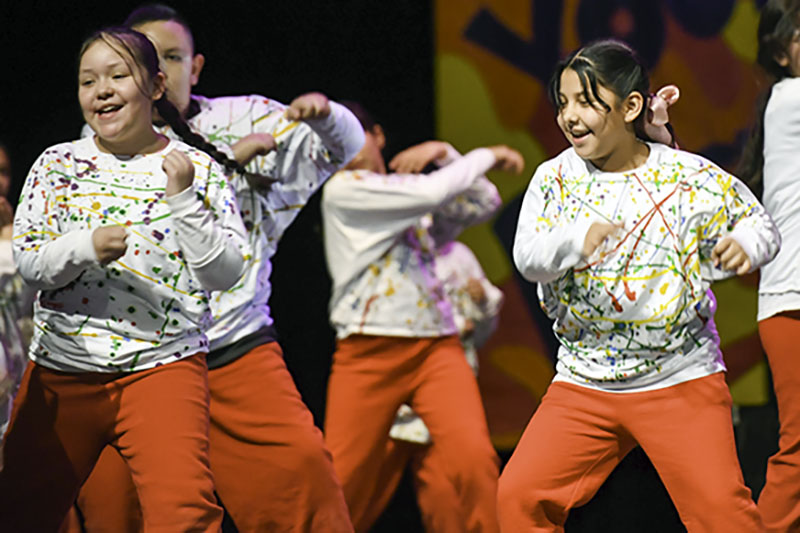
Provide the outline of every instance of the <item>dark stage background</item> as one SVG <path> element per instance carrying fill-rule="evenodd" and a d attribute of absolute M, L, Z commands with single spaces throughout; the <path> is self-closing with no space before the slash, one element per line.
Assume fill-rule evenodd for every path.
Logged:
<path fill-rule="evenodd" d="M 206 64 L 196 93 L 211 96 L 257 93 L 285 102 L 306 91 L 320 91 L 335 99 L 360 100 L 384 126 L 388 137 L 387 157 L 416 142 L 433 138 L 436 128 L 434 59 L 436 52 L 434 20 L 449 16 L 440 7 L 454 2 L 441 2 L 436 14 L 433 0 L 400 0 L 393 2 L 372 0 L 261 2 L 211 2 L 169 1 L 187 18 L 194 31 L 197 50 L 206 56 Z M 0 6 L 0 140 L 8 146 L 13 165 L 14 185 L 12 195 L 15 199 L 31 163 L 48 145 L 77 138 L 82 122 L 77 101 L 76 54 L 84 37 L 101 26 L 119 23 L 139 2 L 4 2 Z M 316 196 L 283 238 L 274 264 L 272 308 L 288 365 L 303 396 L 319 425 L 323 421 L 326 381 L 335 339 L 327 323 L 328 280 L 321 248 L 318 200 Z M 683 531 L 674 509 L 647 458 L 637 449 L 625 460 L 590 504 L 572 514 L 567 528 L 570 533 L 586 531 Z M 373 532 L 412 532 L 421 530 L 410 481 L 406 479 Z M 759 406 L 747 419 L 760 426 L 749 432 L 774 433 L 774 409 Z M 772 443 L 754 442 L 740 431 L 740 445 L 757 447 L 752 479 L 763 475 L 760 464 Z M 506 460 L 511 449 L 500 449 L 501 456 Z M 528 160 L 530 170 L 540 161 Z M 627 3 L 645 5 L 650 0 Z M 461 6 L 447 8 L 459 12 Z"/>

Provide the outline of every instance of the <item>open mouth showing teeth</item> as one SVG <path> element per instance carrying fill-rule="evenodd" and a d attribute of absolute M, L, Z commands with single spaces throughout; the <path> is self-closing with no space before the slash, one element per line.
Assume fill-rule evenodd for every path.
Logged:
<path fill-rule="evenodd" d="M 102 108 L 98 111 L 98 114 L 105 114 L 113 112 L 119 110 L 123 106 L 119 105 L 113 105 L 109 106 L 106 106 Z"/>

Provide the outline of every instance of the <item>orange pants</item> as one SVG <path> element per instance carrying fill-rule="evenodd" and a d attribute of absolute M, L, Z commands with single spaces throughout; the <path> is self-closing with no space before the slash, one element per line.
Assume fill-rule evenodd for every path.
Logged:
<path fill-rule="evenodd" d="M 345 501 L 320 431 L 314 425 L 312 416 L 303 402 L 287 369 L 278 343 L 272 342 L 255 348 L 242 357 L 224 366 L 209 371 L 210 409 L 210 464 L 215 477 L 217 493 L 239 530 L 243 532 L 258 531 L 350 533 L 352 529 Z M 115 453 L 104 454 L 105 465 L 94 472 L 82 490 L 78 503 L 85 518 L 88 533 L 140 531 L 136 517 L 137 501 L 132 497 L 120 508 L 119 501 L 112 505 L 108 496 L 118 497 L 130 480 L 114 463 L 120 463 Z M 114 493 L 109 492 L 108 486 L 117 487 Z"/>
<path fill-rule="evenodd" d="M 688 532 L 757 533 L 764 529 L 750 492 L 744 484 L 736 452 L 731 416 L 731 398 L 722 372 L 659 390 L 635 393 L 610 393 L 558 382 L 551 384 L 499 480 L 498 513 L 502 532 L 562 532 L 569 510 L 587 503 L 624 456 L 638 443 L 648 455 L 672 498 Z"/>
<path fill-rule="evenodd" d="M 83 483 L 106 445 L 117 447 L 128 465 L 141 500 L 145 527 L 148 532 L 172 533 L 176 531 L 219 532 L 223 511 L 216 505 L 213 480 L 208 461 L 208 402 L 207 373 L 204 356 L 199 355 L 151 369 L 128 374 L 76 373 L 57 372 L 32 363 L 28 364 L 14 407 L 4 447 L 5 468 L 0 474 L 0 515 L 3 529 L 8 531 L 45 533 L 57 531 Z"/>
<path fill-rule="evenodd" d="M 798 343 L 800 332 L 800 312 L 776 315 L 758 323 L 762 344 L 767 354 L 777 400 L 780 426 L 779 451 L 768 460 L 766 483 L 759 497 L 758 506 L 768 531 L 773 532 L 789 532 L 800 531 L 800 365 Z"/>
<path fill-rule="evenodd" d="M 356 335 L 339 341 L 329 382 L 326 413 L 325 436 L 333 457 L 333 463 L 341 481 L 356 531 L 367 531 L 390 497 L 385 488 L 390 485 L 393 489 L 399 476 L 397 459 L 389 442 L 389 431 L 399 406 L 407 402 L 428 426 L 438 455 L 435 465 L 452 485 L 457 501 L 460 531 L 490 533 L 498 530 L 495 499 L 498 473 L 498 459 L 491 444 L 476 380 L 463 354 L 463 350 L 457 337 L 433 338 L 397 338 Z M 425 501 L 421 508 L 434 508 L 437 503 Z"/>
<path fill-rule="evenodd" d="M 425 531 L 439 533 L 462 533 L 464 528 L 459 496 L 455 486 L 448 477 L 444 467 L 445 461 L 440 449 L 435 444 L 425 445 L 398 440 L 390 439 L 385 470 L 396 474 L 385 479 L 377 491 L 384 493 L 374 497 L 381 503 L 375 506 L 382 510 L 395 491 L 402 477 L 405 467 L 409 467 L 412 474 L 419 508 Z"/>

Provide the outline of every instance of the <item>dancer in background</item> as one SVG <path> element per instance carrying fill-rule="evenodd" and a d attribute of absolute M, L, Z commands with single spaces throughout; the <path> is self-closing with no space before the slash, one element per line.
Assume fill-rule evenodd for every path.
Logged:
<path fill-rule="evenodd" d="M 205 60 L 195 51 L 190 26 L 173 9 L 157 4 L 134 10 L 124 23 L 146 34 L 155 44 L 166 73 L 167 95 L 193 130 L 246 165 L 246 173 L 238 172 L 231 179 L 248 232 L 252 255 L 247 258 L 245 272 L 232 289 L 211 295 L 214 326 L 209 330 L 210 448 L 209 456 L 218 495 L 240 531 L 315 531 L 335 533 L 352 531 L 346 505 L 324 442 L 287 369 L 273 327 L 269 306 L 271 261 L 282 235 L 311 196 L 331 174 L 356 154 L 363 144 L 363 131 L 349 110 L 316 92 L 298 97 L 288 107 L 259 95 L 210 98 L 190 94 L 198 80 Z M 126 512 L 110 512 L 109 498 L 116 498 L 108 486 L 125 487 L 118 458 L 111 452 L 82 490 L 78 503 L 89 533 L 104 527 L 117 531 L 136 531 L 136 501 L 128 500 Z M 160 126 L 160 131 L 171 138 L 183 133 L 171 126 Z"/>
<path fill-rule="evenodd" d="M 501 202 L 495 186 L 482 175 L 492 168 L 521 172 L 523 163 L 521 154 L 504 146 L 477 149 L 462 157 L 448 144 L 432 140 L 400 153 L 389 165 L 405 173 L 388 174 L 381 152 L 385 141 L 383 130 L 358 106 L 350 103 L 366 132 L 365 145 L 345 171 L 336 174 L 323 189 L 322 210 L 326 257 L 334 285 L 329 309 L 338 340 L 329 382 L 324 433 L 342 484 L 356 531 L 367 531 L 387 500 L 385 480 L 395 476 L 386 460 L 389 432 L 399 407 L 407 402 L 430 429 L 432 447 L 445 459 L 440 466 L 457 492 L 462 531 L 497 531 L 495 499 L 498 463 L 490 441 L 476 380 L 465 358 L 458 336 L 452 310 L 436 272 L 436 243 L 451 241 L 464 226 L 487 219 Z M 405 172 L 419 172 L 433 161 L 442 168 L 428 175 Z"/>
<path fill-rule="evenodd" d="M 0 474 L 0 512 L 5 530 L 19 532 L 56 531 L 105 445 L 116 447 L 130 468 L 141 502 L 147 531 L 219 531 L 223 512 L 215 501 L 213 480 L 208 462 L 207 328 L 210 322 L 209 291 L 229 289 L 242 274 L 247 247 L 246 232 L 224 170 L 208 154 L 154 132 L 151 122 L 154 103 L 161 116 L 176 116 L 164 94 L 165 86 L 155 49 L 145 35 L 123 28 L 112 28 L 94 34 L 84 43 L 79 56 L 78 97 L 84 118 L 96 135 L 49 148 L 37 159 L 25 183 L 14 222 L 14 255 L 21 277 L 40 292 L 34 308 L 35 331 L 29 354 L 30 359 L 13 410 L 4 445 L 4 468 Z"/>
<path fill-rule="evenodd" d="M 762 268 L 759 283 L 758 316 L 760 337 L 767 356 L 777 401 L 780 426 L 779 451 L 768 460 L 765 486 L 759 496 L 758 508 L 769 532 L 800 531 L 800 366 L 798 362 L 797 338 L 800 333 L 800 280 L 797 275 L 800 253 L 800 185 L 797 178 L 800 167 L 800 0 L 769 0 L 762 9 L 758 29 L 758 63 L 768 75 L 770 84 L 759 102 L 758 117 L 746 149 L 740 172 L 742 177 L 763 200 L 764 206 L 773 218 L 783 237 L 782 247 L 774 261 Z"/>
<path fill-rule="evenodd" d="M 539 283 L 540 298 L 560 342 L 556 375 L 501 476 L 497 500 L 501 531 L 562 531 L 570 510 L 589 501 L 620 460 L 638 443 L 652 461 L 689 531 L 763 532 L 762 522 L 741 475 L 733 434 L 730 396 L 723 374 L 725 369 L 712 319 L 716 304 L 707 291 L 711 281 L 750 272 L 775 257 L 781 236 L 761 205 L 744 185 L 705 158 L 639 139 L 650 84 L 644 67 L 633 50 L 619 41 L 598 41 L 576 51 L 559 64 L 550 84 L 550 96 L 557 109 L 557 123 L 572 147 L 539 166 L 524 197 L 514 247 L 515 265 L 526 279 Z"/>
<path fill-rule="evenodd" d="M 31 322 L 33 299 L 35 292 L 26 285 L 17 271 L 13 258 L 12 245 L 13 219 L 13 209 L 7 199 L 11 184 L 11 164 L 6 146 L 0 142 L 0 440 L 6 430 L 10 416 L 11 406 L 27 362 L 26 354 L 32 330 Z M 2 457 L 0 453 L 0 468 L 2 468 Z"/>
<path fill-rule="evenodd" d="M 463 520 L 457 491 L 442 465 L 446 460 L 431 445 L 431 434 L 420 417 L 405 403 L 399 410 L 390 431 L 389 451 L 386 461 L 399 461 L 397 467 L 386 466 L 387 470 L 396 472 L 396 478 L 384 483 L 385 493 L 390 494 L 399 482 L 406 464 L 410 465 L 425 531 L 438 532 L 463 532 Z M 502 291 L 488 280 L 478 260 L 468 246 L 458 241 L 450 241 L 436 248 L 436 276 L 440 279 L 453 311 L 453 317 L 467 361 L 476 376 L 478 371 L 478 348 L 487 341 L 496 327 L 501 306 L 504 298 Z"/>

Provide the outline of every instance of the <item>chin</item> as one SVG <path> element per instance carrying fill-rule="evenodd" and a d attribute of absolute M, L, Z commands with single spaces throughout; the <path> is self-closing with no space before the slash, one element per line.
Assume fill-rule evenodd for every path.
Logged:
<path fill-rule="evenodd" d="M 591 160 L 594 156 L 592 151 L 586 147 L 581 147 L 573 145 L 574 150 L 580 157 L 584 159 Z"/>

